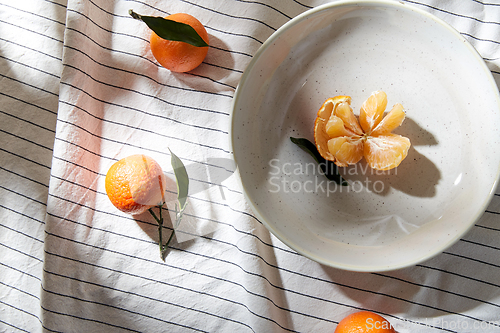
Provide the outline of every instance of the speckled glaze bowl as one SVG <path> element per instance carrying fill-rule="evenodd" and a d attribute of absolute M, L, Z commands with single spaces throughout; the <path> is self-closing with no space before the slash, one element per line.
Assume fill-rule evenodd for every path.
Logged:
<path fill-rule="evenodd" d="M 437 18 L 412 6 L 394 1 L 340 1 L 311 9 L 290 21 L 273 34 L 259 50 L 244 73 L 235 95 L 232 115 L 231 142 L 244 192 L 257 217 L 273 234 L 292 249 L 322 264 L 353 271 L 384 271 L 410 266 L 436 255 L 459 239 L 483 213 L 494 192 L 499 174 L 500 148 L 500 107 L 498 89 L 488 68 L 473 47 L 455 30 Z M 389 108 L 397 102 L 405 106 L 407 118 L 395 132 L 411 138 L 412 146 L 407 157 L 398 168 L 382 173 L 371 169 L 363 162 L 341 170 L 350 186 L 340 186 L 324 177 L 311 157 L 291 142 L 289 137 L 303 137 L 313 141 L 313 126 L 317 111 L 326 98 L 338 95 L 350 95 L 356 115 L 364 100 L 375 90 L 384 90 L 388 96 Z"/>

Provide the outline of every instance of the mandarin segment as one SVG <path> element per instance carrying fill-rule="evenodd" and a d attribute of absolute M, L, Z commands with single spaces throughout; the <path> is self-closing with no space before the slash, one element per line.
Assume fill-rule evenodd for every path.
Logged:
<path fill-rule="evenodd" d="M 410 147 L 410 140 L 407 138 L 396 134 L 388 133 L 390 134 L 372 137 L 364 142 L 364 155 L 370 167 L 379 170 L 388 170 L 397 167 L 407 155 Z"/>
<path fill-rule="evenodd" d="M 340 102 L 335 110 L 335 115 L 341 119 L 344 123 L 346 128 L 353 132 L 355 134 L 359 135 L 363 135 L 363 131 L 359 124 L 359 123 L 356 118 L 350 105 L 346 102 Z"/>
<path fill-rule="evenodd" d="M 374 129 L 371 134 L 372 136 L 376 136 L 389 133 L 393 131 L 393 130 L 401 125 L 405 117 L 404 109 L 402 105 L 398 103 L 394 105 L 392 109 L 382 120 Z"/>
<path fill-rule="evenodd" d="M 352 99 L 348 96 L 339 96 L 327 99 L 318 111 L 314 129 L 315 143 L 318 150 L 322 157 L 333 162 L 338 166 L 344 167 L 359 162 L 364 156 L 370 167 L 380 170 L 387 170 L 397 167 L 407 155 L 411 144 L 409 139 L 402 136 L 390 133 L 401 124 L 405 118 L 404 107 L 400 104 L 395 104 L 390 112 L 384 118 L 384 112 L 387 105 L 387 95 L 382 91 L 375 91 L 362 105 L 358 122 L 350 105 Z"/>
<path fill-rule="evenodd" d="M 361 139 L 353 139 L 349 137 L 337 137 L 329 140 L 328 143 L 328 148 L 331 154 L 335 156 L 338 166 L 347 166 L 359 162 L 363 157 L 364 151 L 363 147 L 363 143 Z"/>
<path fill-rule="evenodd" d="M 381 91 L 376 91 L 371 94 L 369 98 L 365 101 L 361 107 L 360 111 L 359 122 L 361 126 L 365 133 L 369 132 L 376 127 L 383 118 L 383 114 L 386 108 L 387 104 L 387 96 L 385 92 Z"/>
<path fill-rule="evenodd" d="M 349 136 L 355 134 L 353 133 L 347 129 L 342 119 L 332 114 L 330 118 L 327 122 L 325 126 L 326 133 L 330 136 L 329 137 L 333 138 L 341 136 Z"/>

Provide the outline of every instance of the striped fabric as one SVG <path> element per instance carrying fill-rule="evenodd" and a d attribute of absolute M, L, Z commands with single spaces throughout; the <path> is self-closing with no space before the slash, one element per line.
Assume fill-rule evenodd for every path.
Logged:
<path fill-rule="evenodd" d="M 272 236 L 251 212 L 234 178 L 228 134 L 232 99 L 239 80 L 249 61 L 266 39 L 283 24 L 308 9 L 328 1 L 300 0 L 66 0 L 0 0 L 0 332 L 333 332 L 338 322 L 348 314 L 365 308 L 385 316 L 399 332 L 500 332 L 500 192 L 496 193 L 487 210 L 470 232 L 439 256 L 413 267 L 386 273 L 352 273 L 323 266 L 296 253 Z M 108 168 L 118 159 L 139 152 L 155 158 L 162 166 L 170 165 L 170 149 L 185 162 L 191 180 L 190 210 L 186 214 L 185 229 L 171 245 L 164 262 L 159 258 L 156 222 L 146 214 L 133 218 L 116 210 L 107 199 L 103 183 Z M 150 53 L 147 27 L 127 14 L 129 9 L 145 15 L 163 15 L 186 11 L 201 20 L 210 35 L 211 47 L 203 65 L 188 74 L 174 74 L 158 65 Z M 452 1 L 424 0 L 403 2 L 432 13 L 452 25 L 478 50 L 500 85 L 500 2 L 475 0 Z"/>

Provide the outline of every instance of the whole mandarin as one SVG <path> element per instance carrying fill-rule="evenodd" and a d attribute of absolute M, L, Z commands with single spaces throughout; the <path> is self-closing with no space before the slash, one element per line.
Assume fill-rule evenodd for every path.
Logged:
<path fill-rule="evenodd" d="M 126 157 L 113 164 L 107 172 L 105 180 L 105 187 L 108 197 L 113 205 L 120 210 L 133 215 L 137 215 L 142 213 L 154 206 L 163 203 L 166 186 L 166 178 L 159 164 L 149 156 L 138 154 Z"/>
<path fill-rule="evenodd" d="M 197 47 L 187 43 L 178 41 L 172 41 L 166 40 L 160 37 L 154 32 L 152 32 L 150 38 L 150 47 L 153 55 L 162 66 L 174 72 L 187 72 L 193 70 L 201 64 L 205 58 L 208 52 L 208 46 L 204 47 Z M 187 24 L 194 28 L 203 40 L 208 44 L 209 44 L 208 34 L 201 22 L 191 15 L 183 13 L 178 13 L 164 17 L 166 19 Z"/>
<path fill-rule="evenodd" d="M 333 333 L 394 333 L 396 332 L 390 323 L 386 319 L 379 315 L 375 313 L 368 311 L 361 311 L 349 315 L 340 321 Z"/>

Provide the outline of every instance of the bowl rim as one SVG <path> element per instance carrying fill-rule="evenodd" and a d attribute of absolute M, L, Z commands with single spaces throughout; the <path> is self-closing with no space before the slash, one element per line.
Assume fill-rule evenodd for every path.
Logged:
<path fill-rule="evenodd" d="M 244 197 L 258 220 L 276 237 L 285 245 L 299 254 L 326 266 L 354 272 L 381 272 L 401 269 L 413 266 L 429 259 L 441 253 L 455 243 L 470 230 L 484 213 L 486 208 L 492 200 L 498 186 L 500 175 L 500 164 L 497 168 L 496 177 L 484 202 L 477 210 L 469 224 L 448 241 L 444 243 L 434 251 L 424 253 L 420 257 L 404 262 L 386 265 L 373 266 L 341 264 L 318 257 L 294 242 L 271 225 L 264 217 L 249 196 L 239 172 L 238 162 L 234 153 L 235 141 L 234 129 L 235 125 L 235 116 L 238 103 L 242 90 L 249 78 L 250 73 L 262 54 L 279 38 L 284 31 L 313 15 L 320 12 L 348 6 L 359 7 L 368 6 L 410 10 L 419 16 L 433 21 L 443 27 L 466 46 L 482 68 L 485 76 L 496 92 L 496 103 L 500 111 L 500 92 L 491 72 L 479 53 L 468 40 L 449 24 L 434 15 L 415 6 L 397 1 L 391 0 L 341 0 L 336 2 L 324 4 L 307 10 L 293 18 L 284 24 L 273 33 L 269 37 L 258 49 L 244 71 L 236 88 L 233 98 L 231 109 L 229 135 L 229 147 L 234 159 L 236 168 L 235 172 L 237 181 L 243 192 Z"/>

